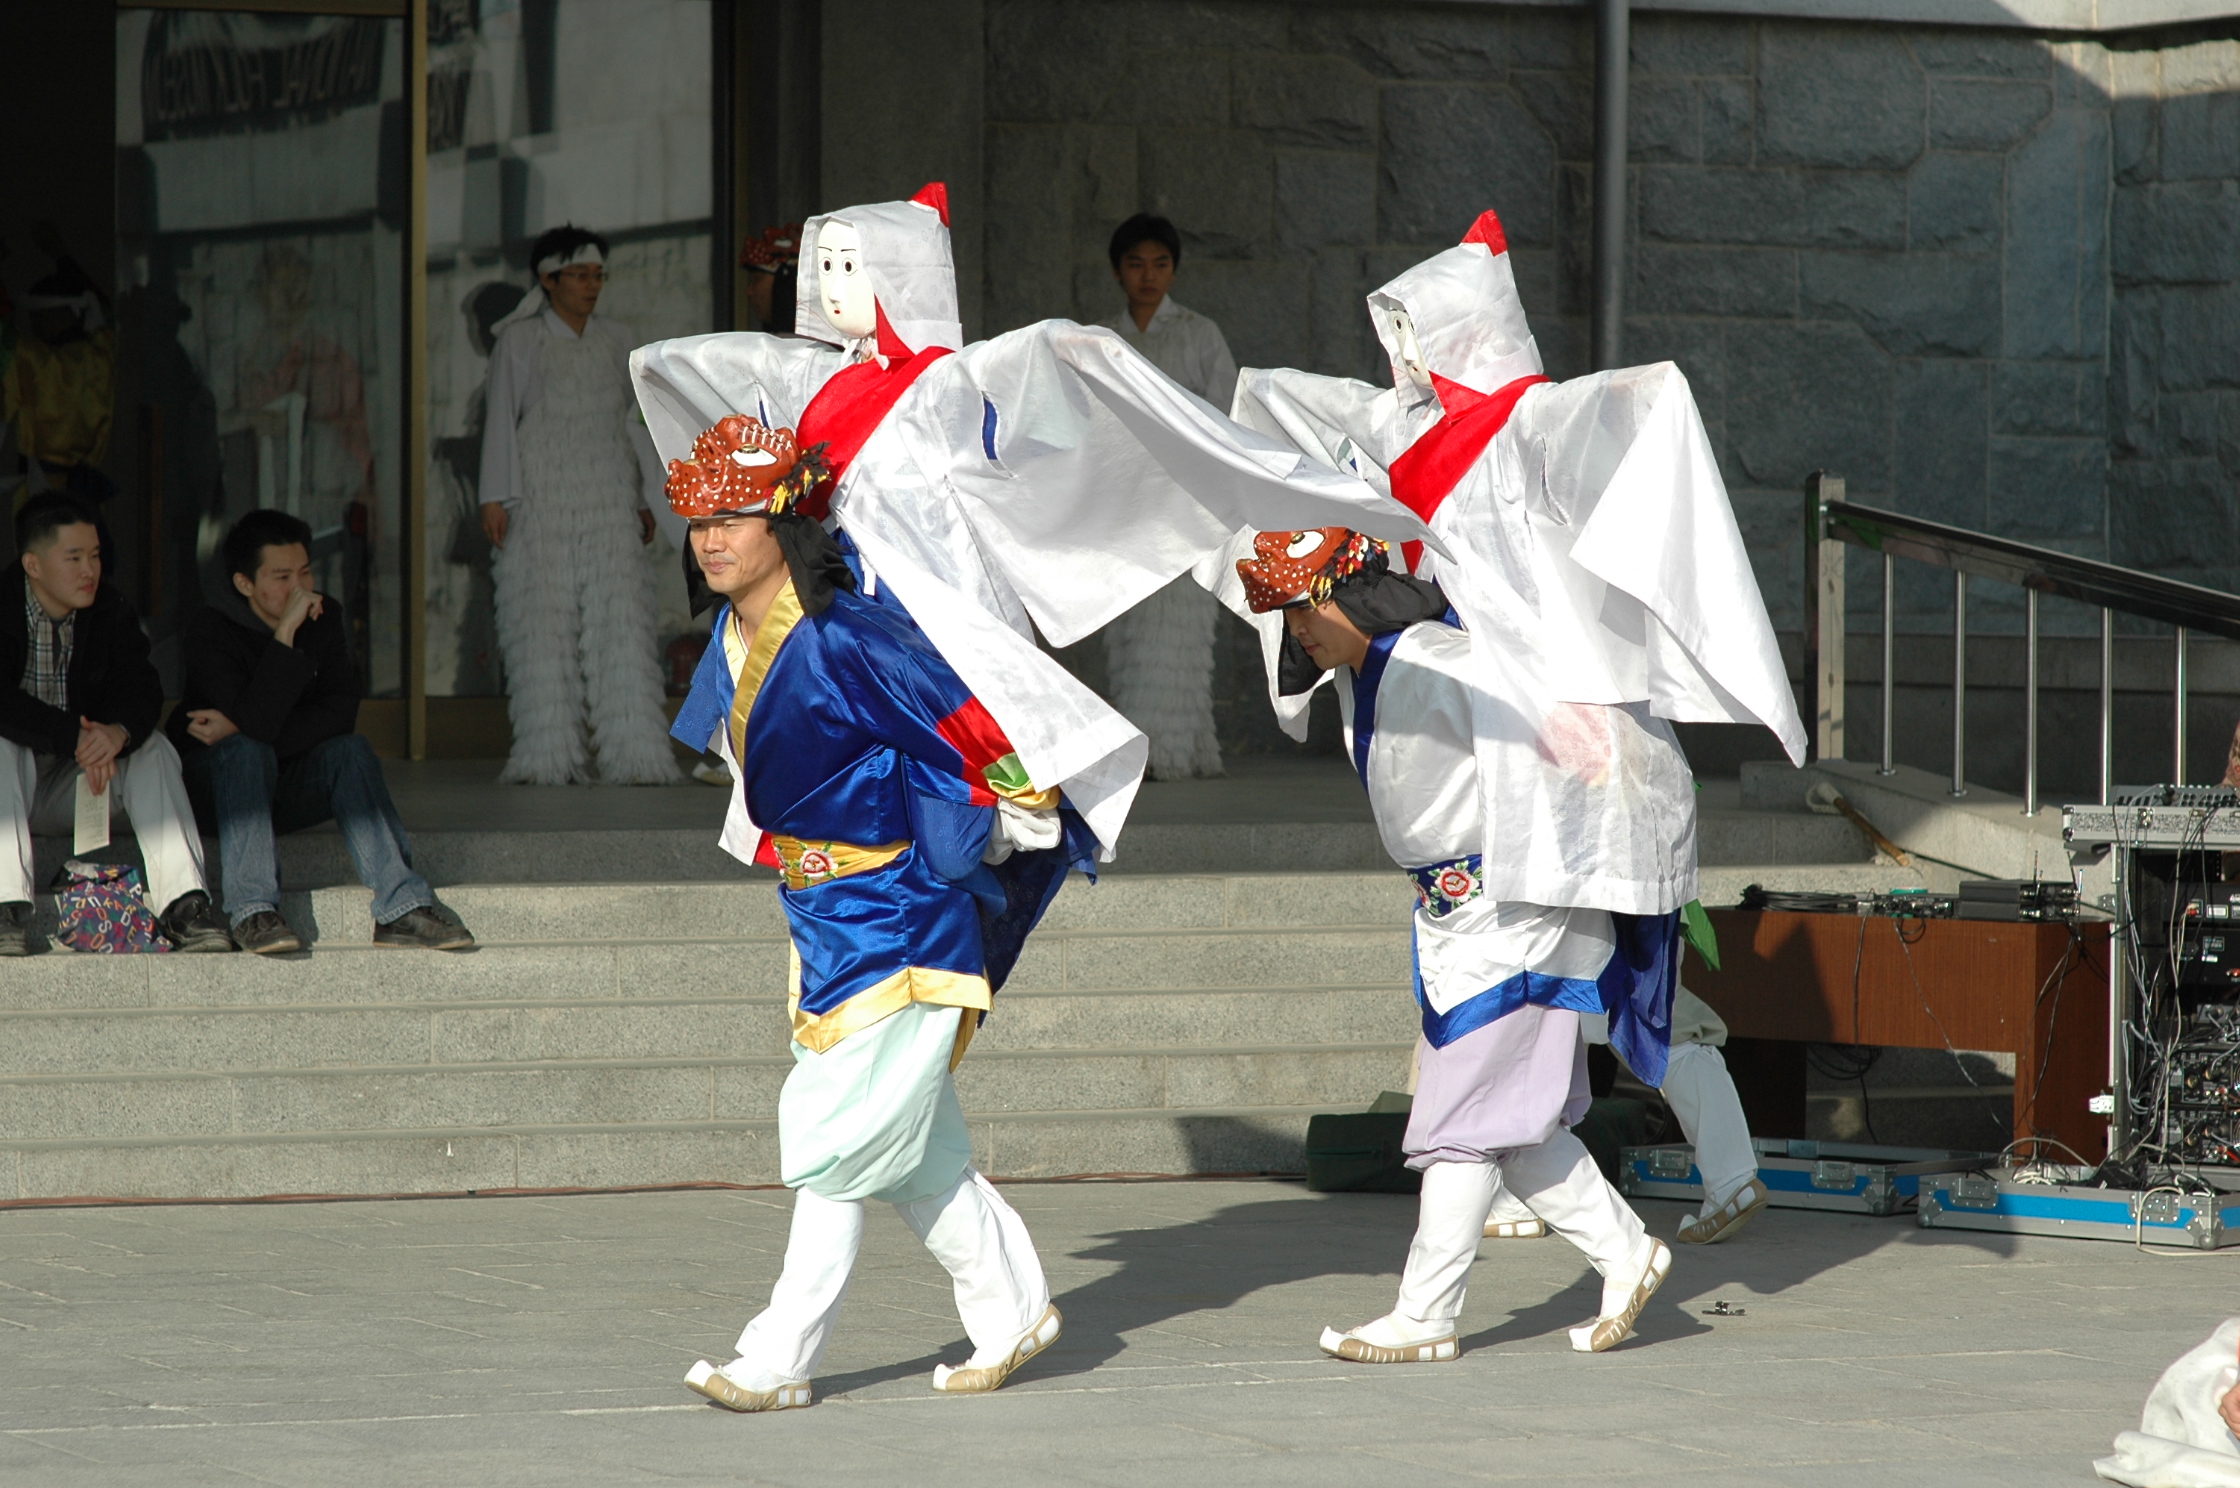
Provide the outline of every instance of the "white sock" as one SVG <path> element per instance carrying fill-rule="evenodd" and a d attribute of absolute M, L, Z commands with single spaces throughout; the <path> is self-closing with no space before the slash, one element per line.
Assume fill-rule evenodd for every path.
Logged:
<path fill-rule="evenodd" d="M 1491 1163 L 1435 1162 L 1423 1170 L 1418 1225 L 1404 1269 L 1395 1316 L 1437 1322 L 1444 1331 L 1459 1314 L 1500 1174 Z"/>
<path fill-rule="evenodd" d="M 1656 1252 L 1656 1241 L 1644 1235 L 1628 1260 L 1605 1276 L 1601 1298 L 1599 1317 L 1607 1318 L 1623 1313 L 1632 1303 L 1633 1294 L 1643 1279 Z"/>

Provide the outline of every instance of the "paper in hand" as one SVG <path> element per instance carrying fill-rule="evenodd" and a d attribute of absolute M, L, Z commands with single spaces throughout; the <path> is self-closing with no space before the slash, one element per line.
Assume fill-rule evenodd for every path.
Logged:
<path fill-rule="evenodd" d="M 108 790 L 96 794 L 91 788 L 87 777 L 81 770 L 76 777 L 74 807 L 74 853 L 81 854 L 107 847 L 110 843 L 110 816 L 111 798 L 108 791 L 115 789 L 115 778 L 111 780 Z"/>

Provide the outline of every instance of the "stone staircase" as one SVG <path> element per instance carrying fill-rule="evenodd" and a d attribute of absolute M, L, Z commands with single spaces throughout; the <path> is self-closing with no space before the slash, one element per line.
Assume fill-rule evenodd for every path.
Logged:
<path fill-rule="evenodd" d="M 483 943 L 461 956 L 373 948 L 367 892 L 352 885 L 290 894 L 282 907 L 313 948 L 291 958 L 47 955 L 0 965 L 0 1199 L 439 1192 L 777 1180 L 775 1097 L 791 1064 L 783 1015 L 788 952 L 774 882 L 723 860 L 695 833 L 564 831 L 507 834 L 417 832 L 419 859 Z M 1416 1020 L 1408 993 L 1410 892 L 1364 824 L 1168 825 L 1131 830 L 1127 859 L 1095 886 L 1076 879 L 1060 894 L 957 1075 L 981 1167 L 997 1175 L 1299 1171 L 1308 1115 L 1355 1108 L 1406 1082 Z M 1799 811 L 1750 810 L 1711 787 L 1702 814 L 1705 902 L 1731 902 L 1746 881 L 1791 888 L 1866 888 L 1920 881 L 1871 857 L 1848 823 Z M 337 839 L 310 833 L 283 841 L 286 882 L 348 882 Z"/>
<path fill-rule="evenodd" d="M 284 906 L 314 948 L 287 958 L 42 955 L 0 970 L 0 1197 L 426 1192 L 704 1181 L 776 1182 L 776 1094 L 790 1065 L 785 1028 L 786 945 L 774 885 L 454 886 L 442 892 L 484 941 L 469 955 L 376 950 L 363 889 L 318 890 Z M 1296 1169 L 1306 1116 L 1405 1082 L 1413 1021 L 1406 993 L 1408 888 L 1396 874 L 1140 877 L 1068 885 L 1027 950 L 958 1076 L 982 1166 L 1002 1175 Z"/>

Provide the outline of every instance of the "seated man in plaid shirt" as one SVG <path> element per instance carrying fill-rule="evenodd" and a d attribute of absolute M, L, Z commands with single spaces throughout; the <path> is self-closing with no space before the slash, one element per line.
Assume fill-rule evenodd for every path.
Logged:
<path fill-rule="evenodd" d="M 81 772 L 96 793 L 109 795 L 111 816 L 129 819 L 142 851 L 151 906 L 161 906 L 161 930 L 179 951 L 231 951 L 235 944 L 207 894 L 200 841 L 182 780 L 179 756 L 156 729 L 165 699 L 136 613 L 118 588 L 102 582 L 102 555 L 94 516 L 71 497 L 51 492 L 29 501 L 16 516 L 16 538 L 24 576 L 20 602 L 0 594 L 0 957 L 27 954 L 34 891 L 32 833 L 67 834 L 72 830 L 76 782 Z"/>

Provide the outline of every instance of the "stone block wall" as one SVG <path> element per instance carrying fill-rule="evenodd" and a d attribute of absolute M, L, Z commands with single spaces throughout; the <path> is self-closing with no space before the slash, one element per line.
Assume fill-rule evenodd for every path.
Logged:
<path fill-rule="evenodd" d="M 1843 473 L 1853 499 L 2227 587 L 2240 577 L 2234 483 L 2240 440 L 2240 42 L 2091 42 L 2019 31 L 1636 14 L 1633 22 L 1627 360 L 1675 360 L 1695 388 L 1778 629 L 1799 624 L 1800 483 L 1814 467 Z M 1585 13 L 1503 5 L 1275 4 L 1251 0 L 985 0 L 986 330 L 1057 314 L 1099 320 L 1121 307 L 1104 254 L 1111 227 L 1136 209 L 1169 214 L 1186 238 L 1176 297 L 1221 322 L 1242 365 L 1283 364 L 1383 381 L 1362 296 L 1496 208 L 1508 229 L 1523 298 L 1553 375 L 1585 371 L 1593 38 Z M 1901 628 L 1950 631 L 1950 576 L 1901 564 Z M 2020 591 L 1979 583 L 1971 593 L 1970 630 L 2019 630 Z M 1880 569 L 1861 554 L 1852 572 L 1855 623 L 1878 623 Z M 2048 631 L 2091 631 L 2091 612 L 2049 603 Z M 1224 666 L 1223 694 L 1259 683 Z"/>
<path fill-rule="evenodd" d="M 2214 41 L 2110 55 L 2114 171 L 2112 352 L 2106 386 L 2111 559 L 2225 589 L 2240 583 L 2240 534 L 2234 512 L 2234 477 L 2240 469 L 2240 171 L 2240 41 Z"/>

